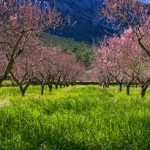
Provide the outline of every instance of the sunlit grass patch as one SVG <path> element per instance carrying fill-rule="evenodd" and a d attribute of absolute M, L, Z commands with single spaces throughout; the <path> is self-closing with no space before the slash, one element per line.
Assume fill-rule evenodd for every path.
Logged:
<path fill-rule="evenodd" d="M 5 100 L 9 100 L 9 105 L 0 108 L 0 149 L 8 150 L 13 149 L 34 149 L 36 150 L 41 149 L 56 150 L 60 149 L 71 150 L 80 150 L 78 149 L 87 150 L 115 150 L 126 149 L 148 150 L 150 147 L 150 97 L 149 90 L 145 99 L 141 99 L 139 93 L 139 88 L 132 88 L 131 96 L 126 96 L 125 90 L 121 93 L 118 92 L 118 87 L 115 86 L 108 89 L 104 89 L 98 86 L 88 85 L 90 86 L 79 86 L 55 89 L 50 93 L 46 87 L 44 96 L 40 95 L 40 86 L 32 86 L 28 89 L 25 97 L 21 97 L 17 87 L 14 88 L 10 87 L 0 89 L 0 98 L 2 102 Z"/>

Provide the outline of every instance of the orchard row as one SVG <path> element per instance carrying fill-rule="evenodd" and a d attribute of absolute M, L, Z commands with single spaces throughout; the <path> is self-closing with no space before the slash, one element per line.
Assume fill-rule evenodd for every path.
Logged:
<path fill-rule="evenodd" d="M 48 3 L 44 2 L 25 0 L 27 1 L 3 0 L 0 3 L 0 83 L 9 77 L 14 82 L 18 85 L 23 96 L 27 88 L 33 80 L 37 82 L 41 85 L 41 94 L 43 94 L 44 86 L 48 85 L 50 90 L 52 90 L 52 84 L 59 86 L 73 84 L 78 80 L 90 81 L 86 77 L 85 71 L 83 74 L 84 67 L 77 61 L 75 57 L 65 53 L 56 47 L 51 49 L 43 46 L 39 40 L 37 35 L 48 28 L 55 28 L 64 24 L 67 18 L 62 18 L 60 13 L 55 8 L 51 8 Z M 121 35 L 107 38 L 104 41 L 95 53 L 95 60 L 92 65 L 93 67 L 90 71 L 93 81 L 97 80 L 104 86 L 109 86 L 110 82 L 117 82 L 120 86 L 120 92 L 122 89 L 122 84 L 126 84 L 128 95 L 130 92 L 130 86 L 134 83 L 141 85 L 141 95 L 143 98 L 150 82 L 150 24 L 149 5 L 142 3 L 140 3 L 136 0 L 105 0 L 104 3 L 105 7 L 100 10 L 104 15 L 106 22 L 111 24 L 122 33 Z"/>
<path fill-rule="evenodd" d="M 49 86 L 50 90 L 52 90 L 52 84 L 55 84 L 57 88 L 57 86 L 73 84 L 77 80 L 78 76 L 82 69 L 81 63 L 78 63 L 75 57 L 65 53 L 58 48 L 54 48 L 50 49 L 46 47 L 45 48 L 37 37 L 38 33 L 40 33 L 44 30 L 48 28 L 54 28 L 58 26 L 62 26 L 64 21 L 61 17 L 60 13 L 54 8 L 52 9 L 46 2 L 42 3 L 37 1 L 34 2 L 29 0 L 25 1 L 18 1 L 12 0 L 8 1 L 0 1 L 0 80 L 1 82 L 9 77 L 18 86 L 23 96 L 25 95 L 25 93 L 31 82 L 36 80 L 37 83 L 41 85 L 41 94 L 43 94 L 45 84 Z"/>
<path fill-rule="evenodd" d="M 136 0 L 106 0 L 104 2 L 105 7 L 102 10 L 102 12 L 108 20 L 108 23 L 112 23 L 116 29 L 125 31 L 119 36 L 115 36 L 110 38 L 105 39 L 104 43 L 101 46 L 96 53 L 96 59 L 93 71 L 103 86 L 108 86 L 111 80 L 117 82 L 120 86 L 120 92 L 122 89 L 122 84 L 125 83 L 127 88 L 127 93 L 129 96 L 131 84 L 135 83 L 141 85 L 141 95 L 143 98 L 150 82 L 150 14 L 149 16 L 150 9 L 149 5 L 147 0 L 146 0 L 141 3 Z"/>

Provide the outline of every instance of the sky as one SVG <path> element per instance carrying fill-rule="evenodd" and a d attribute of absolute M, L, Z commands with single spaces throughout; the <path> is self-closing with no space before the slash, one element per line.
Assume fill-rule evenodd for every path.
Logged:
<path fill-rule="evenodd" d="M 139 1 L 150 4 L 150 0 L 139 0 Z"/>

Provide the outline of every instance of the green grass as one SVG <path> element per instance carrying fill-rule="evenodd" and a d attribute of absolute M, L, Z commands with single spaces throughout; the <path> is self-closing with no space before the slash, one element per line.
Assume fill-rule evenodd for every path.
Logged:
<path fill-rule="evenodd" d="M 140 98 L 139 89 L 133 88 L 131 90 L 131 96 L 126 96 L 125 92 L 119 93 L 117 87 L 111 87 L 108 89 L 103 89 L 98 86 L 78 86 L 54 90 L 51 94 L 46 87 L 44 96 L 40 96 L 40 87 L 35 87 L 29 88 L 24 98 L 21 97 L 18 88 L 4 87 L 0 89 L 0 150 L 150 150 L 150 89 L 147 93 L 147 96 L 143 99 Z"/>

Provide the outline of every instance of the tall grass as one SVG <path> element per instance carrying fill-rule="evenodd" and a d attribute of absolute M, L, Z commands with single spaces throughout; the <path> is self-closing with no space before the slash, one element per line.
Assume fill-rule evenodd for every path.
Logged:
<path fill-rule="evenodd" d="M 124 92 L 119 94 L 116 87 L 112 87 L 108 89 L 103 89 L 97 86 L 78 86 L 76 87 L 71 87 L 57 90 L 50 93 L 46 88 L 45 94 L 40 97 L 40 87 L 30 87 L 25 97 L 21 97 L 17 88 L 0 88 L 0 101 L 3 104 L 0 108 L 0 149 L 5 150 L 150 150 L 150 97 L 149 90 L 147 96 L 143 99 L 141 99 L 137 88 L 132 88 L 132 96 L 126 96 Z"/>

